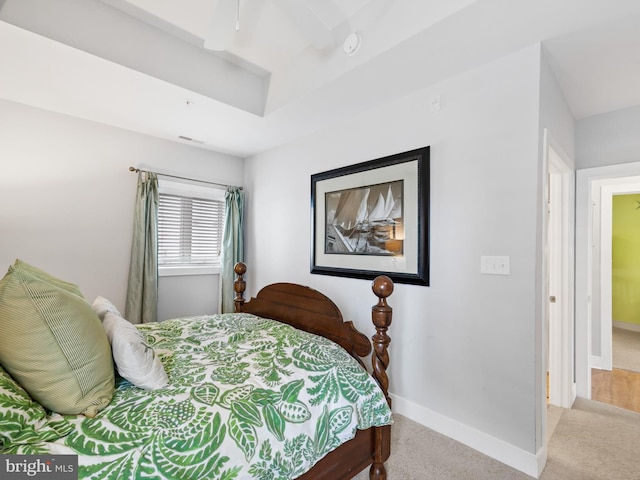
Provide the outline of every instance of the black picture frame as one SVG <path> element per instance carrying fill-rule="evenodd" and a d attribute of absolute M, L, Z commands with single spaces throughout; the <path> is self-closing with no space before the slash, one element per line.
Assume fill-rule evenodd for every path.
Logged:
<path fill-rule="evenodd" d="M 311 175 L 311 273 L 365 279 L 372 279 L 381 274 L 389 276 L 393 282 L 429 286 L 429 207 L 430 185 L 430 146 L 420 148 Z"/>

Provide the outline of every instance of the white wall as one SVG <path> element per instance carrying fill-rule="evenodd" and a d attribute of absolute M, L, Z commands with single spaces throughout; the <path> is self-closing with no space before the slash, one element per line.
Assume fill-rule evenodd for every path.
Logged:
<path fill-rule="evenodd" d="M 617 182 L 626 177 L 631 182 L 635 181 L 634 177 L 640 174 L 640 137 L 638 133 L 640 126 L 640 107 L 634 107 L 581 119 L 576 122 L 576 151 L 577 185 L 576 212 L 577 219 L 576 244 L 576 368 L 578 396 L 590 398 L 590 368 L 592 364 L 599 365 L 604 337 L 600 311 L 601 307 L 600 288 L 600 248 L 592 249 L 593 244 L 599 245 L 599 239 L 591 240 L 591 231 L 599 231 L 600 213 L 600 199 L 598 198 L 604 179 L 613 179 Z M 592 187 L 594 190 L 596 198 L 592 198 Z M 595 214 L 591 205 L 596 204 Z M 592 259 L 589 252 L 593 252 Z"/>
<path fill-rule="evenodd" d="M 213 313 L 218 311 L 219 274 L 213 275 L 160 276 L 158 284 L 158 320 L 163 320 L 180 317 Z"/>
<path fill-rule="evenodd" d="M 537 475 L 536 361 L 537 357 L 535 306 L 539 300 L 536 281 L 539 189 L 539 117 L 540 47 L 536 46 L 384 105 L 374 107 L 358 117 L 246 161 L 248 233 L 246 237 L 249 292 L 254 295 L 256 286 L 284 280 L 304 283 L 328 294 L 358 328 L 372 335 L 369 306 L 375 303 L 368 281 L 310 274 L 310 174 L 429 145 L 431 149 L 430 287 L 397 285 L 389 303 L 395 308 L 392 330 L 390 384 L 396 410 L 533 475 Z M 494 276 L 479 274 L 481 255 L 508 255 L 511 261 L 511 276 Z M 430 99 L 440 94 L 443 110 L 430 114 Z"/>
<path fill-rule="evenodd" d="M 611 178 L 619 177 L 615 166 L 620 165 L 621 171 L 633 171 L 633 166 L 628 169 L 623 166 L 640 160 L 640 137 L 638 133 L 640 126 L 640 107 L 634 107 L 581 119 L 577 122 L 576 133 L 576 160 L 577 168 L 584 170 L 585 177 Z M 594 256 L 594 265 L 592 287 L 591 322 L 591 354 L 597 356 L 601 354 L 600 290 L 599 251 L 595 251 Z M 588 173 L 586 169 L 603 167 L 612 166 L 611 170 L 600 173 Z M 584 205 L 577 205 L 578 211 L 588 208 Z"/>
<path fill-rule="evenodd" d="M 554 139 L 564 151 L 568 160 L 572 162 L 568 167 L 575 169 L 575 163 L 576 123 L 570 108 L 552 69 L 547 60 L 543 50 L 541 66 L 540 87 L 541 92 L 540 117 L 541 130 L 545 128 L 552 133 Z"/>
<path fill-rule="evenodd" d="M 64 279 L 78 284 L 88 300 L 102 295 L 110 299 L 124 312 L 133 216 L 137 178 L 127 167 L 134 166 L 225 183 L 242 184 L 245 163 L 241 159 L 126 131 L 0 100 L 0 270 L 1 276 L 18 257 Z M 199 304 L 184 295 L 185 286 L 178 278 L 160 279 L 160 294 L 159 317 L 215 311 L 217 307 L 217 278 L 210 276 L 200 279 L 199 290 L 206 290 L 210 284 L 210 297 L 202 296 Z"/>
<path fill-rule="evenodd" d="M 638 132 L 640 128 L 640 107 L 633 107 L 604 114 L 589 117 L 578 120 L 576 128 L 576 168 L 582 169 L 640 161 L 640 136 Z"/>

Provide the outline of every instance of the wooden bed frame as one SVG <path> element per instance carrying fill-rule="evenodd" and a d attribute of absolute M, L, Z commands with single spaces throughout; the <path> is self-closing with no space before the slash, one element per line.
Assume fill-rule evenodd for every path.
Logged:
<path fill-rule="evenodd" d="M 243 277 L 247 269 L 245 263 L 237 263 L 234 268 L 237 277 L 234 283 L 235 299 L 235 312 L 244 312 L 284 322 L 298 328 L 330 339 L 342 346 L 364 366 L 361 358 L 370 354 L 372 349 L 370 340 L 355 328 L 352 322 L 345 322 L 337 306 L 328 297 L 311 288 L 291 283 L 278 283 L 265 286 L 251 301 L 245 302 L 244 297 L 246 283 Z M 349 480 L 370 465 L 369 480 L 387 480 L 384 463 L 390 455 L 391 426 L 384 426 L 358 431 L 355 437 L 328 454 L 298 480 Z M 379 384 L 390 407 L 391 403 L 388 393 L 388 377 L 386 371 L 389 362 L 388 347 L 390 341 L 387 330 L 392 320 L 392 310 L 385 299 L 393 292 L 393 281 L 385 276 L 379 276 L 372 283 L 372 290 L 378 298 L 378 303 L 372 307 L 372 320 L 377 333 L 373 336 L 372 374 Z"/>

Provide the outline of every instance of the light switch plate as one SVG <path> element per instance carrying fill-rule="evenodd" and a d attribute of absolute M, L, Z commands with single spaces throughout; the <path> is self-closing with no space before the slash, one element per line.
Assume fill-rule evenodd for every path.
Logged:
<path fill-rule="evenodd" d="M 498 275 L 510 275 L 510 256 L 481 256 L 481 273 L 485 274 Z"/>

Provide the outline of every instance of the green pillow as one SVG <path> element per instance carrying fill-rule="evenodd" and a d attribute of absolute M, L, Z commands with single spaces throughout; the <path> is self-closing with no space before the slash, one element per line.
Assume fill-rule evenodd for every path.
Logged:
<path fill-rule="evenodd" d="M 0 453 L 12 453 L 12 448 L 16 448 L 18 445 L 33 444 L 46 441 L 53 441 L 68 434 L 73 430 L 73 426 L 63 417 L 57 414 L 47 415 L 43 407 L 32 400 L 20 385 L 0 366 Z"/>
<path fill-rule="evenodd" d="M 42 270 L 19 259 L 17 259 L 14 264 L 13 268 L 29 272 L 34 276 L 42 280 L 46 281 L 81 297 L 83 296 L 78 285 L 59 279 Z"/>
<path fill-rule="evenodd" d="M 82 296 L 77 286 L 61 280 L 18 260 L 0 282 L 0 362 L 15 380 L 29 393 L 32 398 L 47 409 L 63 414 L 82 414 L 91 417 L 110 403 L 114 389 L 114 374 L 110 344 L 98 316 Z"/>

